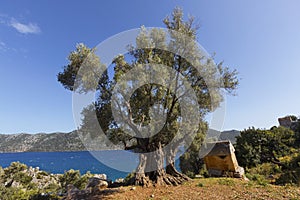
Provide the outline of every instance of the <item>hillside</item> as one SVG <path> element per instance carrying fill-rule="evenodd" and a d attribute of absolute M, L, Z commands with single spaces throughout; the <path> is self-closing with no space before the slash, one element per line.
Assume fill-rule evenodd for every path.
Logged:
<path fill-rule="evenodd" d="M 28 152 L 51 151 L 67 151 L 84 150 L 85 148 L 77 134 L 76 131 L 73 131 L 69 133 L 55 133 L 45 134 L 47 133 L 29 134 L 24 133 L 18 134 L 0 134 L 0 152 Z"/>
<path fill-rule="evenodd" d="M 146 187 L 134 187 L 130 186 L 103 190 L 98 195 L 84 196 L 85 199 L 105 199 L 110 200 L 114 199 L 123 200 L 133 200 L 137 199 L 146 200 L 156 199 L 163 200 L 182 199 L 197 200 L 204 199 L 209 200 L 214 199 L 218 200 L 225 199 L 239 199 L 241 200 L 248 199 L 284 200 L 300 199 L 300 191 L 299 187 L 291 186 L 286 186 L 286 187 L 267 184 L 262 185 L 256 182 L 250 181 L 245 181 L 240 179 L 220 178 L 208 178 L 206 179 L 195 179 L 178 186 L 167 186 L 144 188 Z"/>
<path fill-rule="evenodd" d="M 218 200 L 225 199 L 254 199 L 281 200 L 283 199 L 292 200 L 300 199 L 300 187 L 293 185 L 280 186 L 274 185 L 271 179 L 259 179 L 253 180 L 229 178 L 203 178 L 193 179 L 177 186 L 158 186 L 160 185 L 146 187 L 138 186 L 128 186 L 120 184 L 115 184 L 105 181 L 105 176 L 98 174 L 94 174 L 88 173 L 81 175 L 79 171 L 75 170 L 71 170 L 67 171 L 63 174 L 50 174 L 37 168 L 33 168 L 17 162 L 13 162 L 9 167 L 4 168 L 0 168 L 0 198 L 7 200 L 25 199 L 70 200 L 80 200 L 84 199 L 95 200 L 103 199 L 110 200 L 114 199 L 123 200 L 133 200 L 137 199 L 146 200 L 157 199 L 161 200 L 184 199 L 194 200 L 207 199 L 207 200 L 214 199 Z"/>
<path fill-rule="evenodd" d="M 77 151 L 86 150 L 78 135 L 76 131 L 73 131 L 69 133 L 59 133 L 61 132 L 45 134 L 47 133 L 29 134 L 25 133 L 17 134 L 0 134 L 0 152 L 38 152 L 43 151 L 41 152 L 58 151 Z M 235 136 L 239 135 L 239 131 L 225 131 L 220 134 L 220 133 L 214 130 L 210 129 L 209 132 L 210 136 L 218 136 L 220 140 L 224 140 L 229 139 L 233 143 L 235 143 Z"/>
<path fill-rule="evenodd" d="M 236 142 L 236 137 L 239 136 L 240 136 L 240 131 L 235 130 L 231 130 L 229 131 L 223 131 L 220 136 L 220 140 L 230 140 L 232 144 L 235 144 Z"/>
<path fill-rule="evenodd" d="M 240 135 L 240 131 L 234 130 L 220 132 L 216 130 L 212 129 L 209 129 L 207 136 L 210 140 L 215 140 L 213 141 L 220 140 L 230 140 L 232 144 L 235 144 L 236 142 L 236 137 Z"/>

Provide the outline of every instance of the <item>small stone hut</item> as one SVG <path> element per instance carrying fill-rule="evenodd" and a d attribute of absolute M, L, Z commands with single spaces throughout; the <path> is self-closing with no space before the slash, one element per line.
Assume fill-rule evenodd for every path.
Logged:
<path fill-rule="evenodd" d="M 235 150 L 233 146 L 229 140 L 225 140 L 227 141 L 221 141 L 213 142 L 208 144 L 208 148 L 210 148 L 209 152 L 204 156 L 204 160 L 205 164 L 210 176 L 227 176 L 231 177 L 242 178 L 244 174 L 244 169 L 238 165 L 238 163 L 235 154 Z"/>

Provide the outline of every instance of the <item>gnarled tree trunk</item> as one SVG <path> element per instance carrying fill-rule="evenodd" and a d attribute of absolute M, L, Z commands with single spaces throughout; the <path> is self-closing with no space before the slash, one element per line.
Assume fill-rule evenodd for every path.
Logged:
<path fill-rule="evenodd" d="M 133 183 L 134 185 L 149 186 L 151 185 L 151 181 L 150 180 L 148 176 L 147 178 L 145 171 L 146 171 L 147 161 L 147 155 L 145 154 L 140 154 L 139 160 L 139 164 L 137 168 L 133 182 L 131 184 Z"/>
<path fill-rule="evenodd" d="M 157 185 L 177 185 L 179 184 L 190 179 L 176 170 L 174 163 L 176 154 L 175 151 L 171 154 L 165 155 L 162 149 L 161 144 L 159 144 L 156 152 L 152 154 L 145 153 L 140 155 L 140 161 L 136 171 L 134 179 L 131 182 L 131 184 L 145 186 L 147 187 Z M 165 169 L 164 165 L 165 158 L 166 158 L 167 163 L 171 163 Z"/>
<path fill-rule="evenodd" d="M 166 169 L 166 173 L 172 176 L 176 177 L 176 180 L 178 184 L 179 184 L 185 181 L 189 180 L 189 177 L 181 173 L 176 169 L 175 165 L 175 161 L 176 153 L 177 153 L 176 148 L 174 148 L 170 150 L 166 156 L 166 162 L 167 164 Z"/>

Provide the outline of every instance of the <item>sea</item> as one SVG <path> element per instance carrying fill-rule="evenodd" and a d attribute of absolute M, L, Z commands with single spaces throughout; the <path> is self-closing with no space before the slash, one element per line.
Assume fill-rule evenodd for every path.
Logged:
<path fill-rule="evenodd" d="M 137 154 L 126 152 L 128 151 L 114 150 L 109 151 L 92 151 L 94 152 L 86 151 L 60 152 L 31 152 L 9 153 L 0 153 L 0 165 L 4 168 L 9 166 L 13 162 L 18 161 L 32 167 L 39 167 L 39 169 L 45 171 L 49 173 L 57 174 L 61 174 L 71 169 L 79 170 L 82 175 L 89 171 L 94 174 L 106 174 L 108 179 L 114 181 L 119 178 L 124 178 L 131 172 L 135 170 L 138 164 L 139 160 Z M 179 168 L 179 160 L 176 160 L 176 168 L 180 169 Z"/>

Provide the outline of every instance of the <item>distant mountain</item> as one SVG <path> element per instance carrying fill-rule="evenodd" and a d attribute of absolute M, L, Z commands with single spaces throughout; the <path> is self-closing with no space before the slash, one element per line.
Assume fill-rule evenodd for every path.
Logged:
<path fill-rule="evenodd" d="M 236 137 L 239 136 L 240 136 L 240 131 L 235 130 L 231 130 L 229 131 L 223 131 L 220 136 L 220 140 L 230 140 L 232 144 L 235 144 L 236 142 Z"/>
<path fill-rule="evenodd" d="M 213 129 L 209 129 L 208 131 L 207 138 L 208 140 L 215 141 L 226 140 L 230 140 L 232 144 L 235 144 L 236 142 L 236 137 L 240 135 L 240 131 L 234 130 L 225 131 L 221 132 Z"/>
<path fill-rule="evenodd" d="M 24 133 L 18 134 L 0 134 L 0 152 L 28 152 L 51 151 L 68 151 L 85 150 L 84 146 L 76 132 L 75 131 L 68 133 L 55 133 L 45 134 L 47 133 L 29 134 Z"/>
<path fill-rule="evenodd" d="M 46 134 L 47 133 L 29 134 L 24 133 L 18 134 L 0 134 L 0 152 L 42 152 L 65 151 L 81 151 L 86 149 L 78 135 L 76 131 L 73 131 L 69 133 L 59 133 L 61 132 Z M 236 141 L 236 136 L 240 135 L 240 132 L 235 130 L 229 131 L 219 132 L 210 128 L 208 132 L 208 137 L 213 138 L 213 140 L 230 140 L 234 145 Z M 103 144 L 103 150 L 105 145 Z"/>

